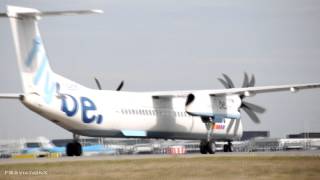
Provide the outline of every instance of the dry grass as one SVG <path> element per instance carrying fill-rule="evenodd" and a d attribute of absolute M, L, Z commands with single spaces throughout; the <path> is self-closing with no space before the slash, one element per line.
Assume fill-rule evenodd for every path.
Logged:
<path fill-rule="evenodd" d="M 15 164 L 7 165 L 0 165 L 0 179 L 56 179 L 61 180 L 68 179 L 109 179 L 113 180 L 124 179 L 172 179 L 176 180 L 195 179 L 289 179 L 320 179 L 320 157 L 213 157 L 209 157 L 205 157 L 185 158 L 173 157 L 158 159 L 115 160 L 97 161 L 58 162 L 54 163 Z M 5 170 L 44 170 L 48 172 L 48 175 L 43 175 L 35 176 L 29 175 L 25 176 L 19 175 L 5 175 Z"/>

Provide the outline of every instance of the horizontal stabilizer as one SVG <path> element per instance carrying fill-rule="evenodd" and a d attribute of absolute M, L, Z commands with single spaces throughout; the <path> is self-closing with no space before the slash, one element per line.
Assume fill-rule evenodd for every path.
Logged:
<path fill-rule="evenodd" d="M 19 99 L 22 95 L 23 94 L 9 93 L 0 93 L 0 99 Z"/>
<path fill-rule="evenodd" d="M 15 6 L 8 6 L 8 12 L 6 13 L 0 13 L 0 17 L 15 17 L 13 18 L 22 17 L 34 17 L 51 16 L 70 15 L 76 15 L 95 14 L 100 14 L 104 12 L 101 10 L 94 9 L 90 10 L 75 10 L 57 11 L 39 11 L 35 9 L 19 7 Z"/>

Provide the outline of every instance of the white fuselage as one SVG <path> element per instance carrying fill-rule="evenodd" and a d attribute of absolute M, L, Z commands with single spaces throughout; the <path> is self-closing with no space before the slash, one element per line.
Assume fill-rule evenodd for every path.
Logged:
<path fill-rule="evenodd" d="M 198 116 L 191 116 L 186 113 L 185 108 L 186 97 L 166 98 L 154 98 L 151 93 L 143 92 L 126 92 L 83 89 L 79 91 L 62 92 L 60 95 L 54 96 L 52 103 L 48 105 L 39 95 L 33 94 L 27 95 L 23 98 L 22 102 L 29 108 L 62 127 L 74 133 L 86 136 L 119 137 L 137 137 L 152 138 L 175 139 L 206 139 L 207 133 L 208 132 L 206 126 Z M 240 119 L 230 119 L 226 118 L 221 121 L 214 124 L 212 132 L 213 138 L 224 140 L 240 138 L 242 135 L 242 124 Z"/>

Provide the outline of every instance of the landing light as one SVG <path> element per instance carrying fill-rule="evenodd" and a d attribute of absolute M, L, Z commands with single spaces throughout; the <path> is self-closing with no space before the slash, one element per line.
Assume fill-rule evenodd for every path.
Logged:
<path fill-rule="evenodd" d="M 244 94 L 247 98 L 248 97 L 252 95 L 251 94 L 249 91 L 245 91 Z"/>
<path fill-rule="evenodd" d="M 291 86 L 290 91 L 293 93 L 297 92 L 297 89 L 293 87 L 292 88 Z"/>

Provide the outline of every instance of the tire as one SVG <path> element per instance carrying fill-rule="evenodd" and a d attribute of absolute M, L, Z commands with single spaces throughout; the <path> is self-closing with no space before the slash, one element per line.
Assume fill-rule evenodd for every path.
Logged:
<path fill-rule="evenodd" d="M 229 148 L 227 144 L 226 143 L 223 147 L 223 151 L 226 152 L 228 152 Z"/>
<path fill-rule="evenodd" d="M 228 152 L 233 152 L 233 146 L 231 142 L 228 142 Z"/>
<path fill-rule="evenodd" d="M 75 157 L 76 156 L 81 156 L 82 154 L 82 147 L 80 143 L 76 142 L 74 144 L 75 147 L 74 152 Z"/>
<path fill-rule="evenodd" d="M 74 145 L 74 143 L 68 143 L 66 147 L 66 155 L 69 156 L 73 156 L 74 154 L 74 148 L 75 150 Z"/>
<path fill-rule="evenodd" d="M 207 143 L 207 152 L 210 154 L 215 154 L 216 150 L 216 146 L 215 141 L 211 140 L 208 142 Z"/>
<path fill-rule="evenodd" d="M 200 144 L 199 148 L 200 146 L 200 153 L 203 154 L 207 154 L 208 153 L 207 148 L 207 144 L 208 144 L 206 140 L 201 140 Z"/>
<path fill-rule="evenodd" d="M 82 147 L 80 143 L 78 142 L 71 142 L 73 143 L 68 143 L 66 147 L 66 155 L 69 156 L 81 156 L 82 154 Z"/>

